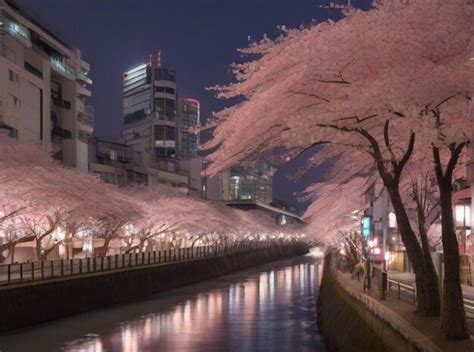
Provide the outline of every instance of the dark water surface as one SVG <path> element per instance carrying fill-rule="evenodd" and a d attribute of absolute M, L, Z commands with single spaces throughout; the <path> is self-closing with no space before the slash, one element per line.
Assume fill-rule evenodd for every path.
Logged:
<path fill-rule="evenodd" d="M 164 293 L 143 301 L 84 314 L 0 336 L 0 352 L 69 351 L 94 352 L 113 351 L 135 352 L 150 351 L 291 351 L 299 352 L 325 350 L 315 322 L 315 302 L 322 273 L 322 261 L 308 254 L 307 256 L 277 262 Z M 70 300 L 64 296 L 64 304 L 75 304 Z"/>

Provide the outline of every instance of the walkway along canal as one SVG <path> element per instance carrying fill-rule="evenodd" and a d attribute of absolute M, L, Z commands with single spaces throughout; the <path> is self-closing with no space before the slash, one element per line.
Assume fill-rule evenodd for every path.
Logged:
<path fill-rule="evenodd" d="M 85 352 L 120 351 L 128 352 L 157 351 L 319 351 L 325 350 L 315 322 L 315 302 L 322 273 L 322 262 L 310 255 L 279 261 L 160 294 L 139 302 L 79 315 L 30 328 L 11 332 L 0 337 L 0 348 L 1 352 L 42 351 L 81 351 Z"/>

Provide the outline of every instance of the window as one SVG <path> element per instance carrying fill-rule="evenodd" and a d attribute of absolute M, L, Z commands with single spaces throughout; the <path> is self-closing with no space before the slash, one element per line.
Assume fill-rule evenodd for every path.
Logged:
<path fill-rule="evenodd" d="M 155 100 L 155 106 L 159 113 L 160 119 L 166 119 L 170 121 L 174 121 L 176 114 L 176 105 L 174 100 L 160 98 Z"/>
<path fill-rule="evenodd" d="M 60 100 L 62 99 L 61 88 L 61 84 L 55 81 L 51 81 L 51 98 L 54 100 Z"/>
<path fill-rule="evenodd" d="M 21 104 L 21 100 L 17 97 L 11 94 L 9 94 L 9 98 L 11 107 L 18 108 L 20 108 Z"/>
<path fill-rule="evenodd" d="M 43 73 L 33 65 L 25 61 L 24 66 L 27 71 L 40 78 L 43 78 Z"/>
<path fill-rule="evenodd" d="M 114 161 L 117 160 L 117 151 L 113 149 L 111 149 L 110 152 L 110 159 Z"/>
<path fill-rule="evenodd" d="M 155 126 L 155 139 L 158 140 L 175 140 L 175 128 L 172 126 L 168 126 L 159 125 Z"/>
<path fill-rule="evenodd" d="M 19 80 L 18 73 L 17 75 L 14 71 L 10 70 L 9 71 L 9 80 L 12 82 L 18 83 L 19 81 Z"/>
<path fill-rule="evenodd" d="M 167 87 L 157 86 L 156 89 L 157 92 L 161 92 L 170 94 L 174 95 L 175 93 L 175 89 Z"/>

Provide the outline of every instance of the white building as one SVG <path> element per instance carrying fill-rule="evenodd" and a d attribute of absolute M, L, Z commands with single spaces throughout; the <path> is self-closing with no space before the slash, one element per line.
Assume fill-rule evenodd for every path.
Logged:
<path fill-rule="evenodd" d="M 82 60 L 79 50 L 74 50 L 29 16 L 11 0 L 0 0 L 0 100 L 1 104 L 0 131 L 20 140 L 48 145 L 52 144 L 55 158 L 64 162 L 67 166 L 74 167 L 84 172 L 88 172 L 88 142 L 93 131 L 93 109 L 85 105 L 86 98 L 91 96 L 91 88 L 92 80 L 88 77 L 89 65 Z"/>

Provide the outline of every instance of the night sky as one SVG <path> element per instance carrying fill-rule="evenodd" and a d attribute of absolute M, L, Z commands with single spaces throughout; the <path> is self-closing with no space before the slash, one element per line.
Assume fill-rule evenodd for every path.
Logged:
<path fill-rule="evenodd" d="M 253 40 L 259 39 L 265 33 L 273 37 L 278 34 L 277 25 L 295 27 L 308 22 L 315 18 L 320 19 L 337 16 L 335 12 L 318 8 L 319 3 L 313 0 L 163 0 L 16 0 L 24 9 L 72 47 L 80 49 L 85 60 L 91 64 L 91 77 L 94 81 L 92 97 L 88 103 L 95 106 L 95 133 L 99 136 L 112 136 L 120 134 L 122 123 L 121 78 L 124 71 L 136 65 L 146 62 L 148 54 L 162 50 L 163 66 L 177 70 L 178 80 L 178 90 L 181 97 L 192 97 L 201 100 L 203 119 L 225 106 L 225 102 L 216 99 L 204 88 L 212 85 L 226 83 L 232 80 L 228 65 L 239 58 L 236 48 L 248 46 L 248 35 Z M 303 189 L 315 175 L 305 178 L 297 185 L 286 180 L 287 167 L 275 176 L 275 197 L 294 201 L 292 194 Z M 370 0 L 360 0 L 357 5 L 366 4 Z"/>

